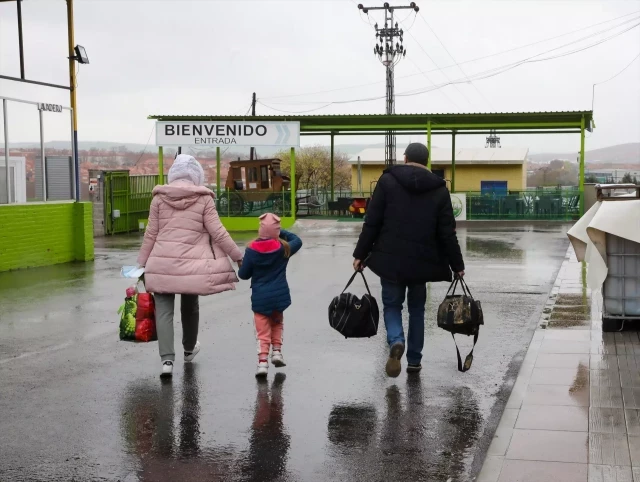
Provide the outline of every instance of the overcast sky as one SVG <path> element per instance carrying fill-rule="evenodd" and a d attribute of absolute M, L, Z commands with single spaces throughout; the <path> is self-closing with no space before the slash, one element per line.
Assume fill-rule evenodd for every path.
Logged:
<path fill-rule="evenodd" d="M 355 0 L 227 1 L 75 0 L 75 42 L 86 47 L 91 64 L 80 66 L 78 80 L 79 140 L 147 143 L 154 124 L 145 118 L 150 114 L 246 114 L 254 90 L 263 104 L 290 112 L 308 111 L 336 101 L 385 96 L 384 69 L 373 53 L 374 33 L 371 23 L 381 22 L 381 13 L 360 14 Z M 406 56 L 396 68 L 396 93 L 406 93 L 485 74 L 536 55 L 535 60 L 587 47 L 640 23 L 640 0 L 418 1 L 420 16 L 403 10 L 397 14 L 405 31 Z M 528 63 L 487 79 L 452 85 L 417 95 L 397 97 L 397 113 L 435 112 L 591 110 L 593 85 L 617 74 L 640 53 L 640 27 L 636 27 L 604 43 L 558 59 Z M 27 78 L 61 84 L 68 83 L 65 1 L 61 0 L 24 0 L 23 9 Z M 587 138 L 587 149 L 640 140 L 640 58 L 614 79 L 596 87 L 595 108 L 596 131 Z M 15 2 L 0 3 L 0 74 L 19 76 Z M 543 136 L 503 136 L 502 145 L 530 147 L 532 152 L 553 151 L 571 152 L 579 150 L 579 135 L 547 135 Z M 10 142 L 38 141 L 38 118 L 35 109 L 10 103 Z M 70 105 L 66 91 L 0 80 L 0 95 Z M 384 98 L 372 101 L 329 105 L 314 113 L 384 113 Z M 46 119 L 47 140 L 67 139 L 68 118 L 50 112 Z M 484 140 L 465 136 L 457 144 L 463 146 L 484 146 Z M 345 137 L 336 142 L 374 141 L 374 138 Z M 260 103 L 257 114 L 279 114 Z M 433 144 L 445 147 L 450 142 L 438 137 Z M 304 143 L 326 141 L 321 138 L 303 138 Z M 382 5 L 379 0 L 364 5 Z"/>

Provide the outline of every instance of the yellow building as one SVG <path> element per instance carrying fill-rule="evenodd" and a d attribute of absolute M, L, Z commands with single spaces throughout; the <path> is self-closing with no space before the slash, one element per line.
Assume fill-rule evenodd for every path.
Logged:
<path fill-rule="evenodd" d="M 455 192 L 517 191 L 525 189 L 527 184 L 527 148 L 504 148 L 460 148 L 456 150 Z M 354 194 L 362 192 L 365 196 L 375 187 L 375 183 L 381 175 L 385 167 L 384 162 L 385 152 L 384 148 L 369 148 L 362 151 L 350 159 L 352 178 L 352 190 Z M 443 148 L 432 148 L 431 157 L 431 171 L 447 180 L 447 187 L 451 189 L 452 172 L 451 165 L 451 149 Z M 398 148 L 398 163 L 403 162 L 402 149 Z"/>

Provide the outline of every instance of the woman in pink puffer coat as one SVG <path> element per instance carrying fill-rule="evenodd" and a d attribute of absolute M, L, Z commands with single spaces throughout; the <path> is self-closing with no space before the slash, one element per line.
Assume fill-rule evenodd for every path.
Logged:
<path fill-rule="evenodd" d="M 145 286 L 148 291 L 154 293 L 156 309 L 156 323 L 162 367 L 161 377 L 171 377 L 175 359 L 173 322 L 175 294 L 181 294 L 181 313 L 183 329 L 183 343 L 185 362 L 191 362 L 200 349 L 198 338 L 199 312 L 198 297 L 235 289 L 235 284 L 238 280 L 229 258 L 241 265 L 243 255 L 222 224 L 216 210 L 213 192 L 204 186 L 204 172 L 197 160 L 190 155 L 180 154 L 176 158 L 168 174 L 169 185 L 159 185 L 154 188 L 148 223 L 138 259 L 138 264 L 145 267 Z"/>

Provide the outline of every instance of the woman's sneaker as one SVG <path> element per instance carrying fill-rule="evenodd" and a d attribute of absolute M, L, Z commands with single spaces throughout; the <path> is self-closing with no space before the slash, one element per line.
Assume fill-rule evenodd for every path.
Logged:
<path fill-rule="evenodd" d="M 268 366 L 269 366 L 267 361 L 259 361 L 255 375 L 257 378 L 266 377 L 268 373 Z"/>
<path fill-rule="evenodd" d="M 197 341 L 193 350 L 194 351 L 188 352 L 184 351 L 184 361 L 187 362 L 191 362 L 199 352 L 200 350 L 200 345 L 199 341 Z"/>
<path fill-rule="evenodd" d="M 278 350 L 274 350 L 272 353 L 271 358 L 271 363 L 276 367 L 282 367 L 286 366 L 282 353 Z"/>
<path fill-rule="evenodd" d="M 173 367 L 173 362 L 171 361 L 164 361 L 162 366 L 162 370 L 160 376 L 162 378 L 168 378 L 172 377 Z"/>
<path fill-rule="evenodd" d="M 404 343 L 398 342 L 391 345 L 390 351 L 389 358 L 386 364 L 386 374 L 390 377 L 394 378 L 399 376 L 401 372 L 401 359 L 404 353 L 405 348 Z"/>

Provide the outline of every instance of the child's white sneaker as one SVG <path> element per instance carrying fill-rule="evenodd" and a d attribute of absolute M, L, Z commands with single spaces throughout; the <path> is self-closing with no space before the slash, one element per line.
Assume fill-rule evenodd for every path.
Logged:
<path fill-rule="evenodd" d="M 268 373 L 268 362 L 266 361 L 260 361 L 258 364 L 255 376 L 259 378 L 262 377 L 266 377 Z"/>
<path fill-rule="evenodd" d="M 286 366 L 282 353 L 278 350 L 274 350 L 272 353 L 271 358 L 271 363 L 276 367 L 282 367 Z"/>
<path fill-rule="evenodd" d="M 160 376 L 162 378 L 168 378 L 172 377 L 173 367 L 173 362 L 171 361 L 164 361 L 162 365 L 162 370 Z"/>

